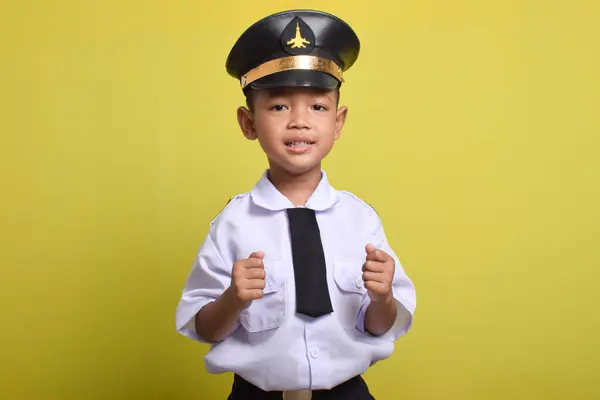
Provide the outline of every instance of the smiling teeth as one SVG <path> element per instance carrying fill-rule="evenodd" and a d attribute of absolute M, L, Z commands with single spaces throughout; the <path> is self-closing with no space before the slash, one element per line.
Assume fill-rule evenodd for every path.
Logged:
<path fill-rule="evenodd" d="M 287 146 L 294 147 L 305 147 L 310 145 L 310 143 L 308 142 L 302 142 L 294 141 L 296 142 L 292 142 Z"/>

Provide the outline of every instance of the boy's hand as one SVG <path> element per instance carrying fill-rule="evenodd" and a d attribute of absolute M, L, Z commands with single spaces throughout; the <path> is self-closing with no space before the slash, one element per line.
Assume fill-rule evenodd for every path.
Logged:
<path fill-rule="evenodd" d="M 372 302 L 383 302 L 392 300 L 392 285 L 395 269 L 395 263 L 393 258 L 383 251 L 377 249 L 373 244 L 368 244 L 366 247 L 367 254 L 365 263 L 362 268 L 363 272 L 362 278 L 368 291 L 368 293 Z"/>
<path fill-rule="evenodd" d="M 264 256 L 264 252 L 254 252 L 246 259 L 242 259 L 235 262 L 233 266 L 231 284 L 228 290 L 236 305 L 243 309 L 248 308 L 253 300 L 262 298 L 265 285 L 265 273 L 263 261 Z"/>

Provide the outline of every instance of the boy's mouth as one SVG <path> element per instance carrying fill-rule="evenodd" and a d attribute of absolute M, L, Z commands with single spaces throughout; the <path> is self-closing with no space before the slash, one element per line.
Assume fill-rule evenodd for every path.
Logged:
<path fill-rule="evenodd" d="M 305 140 L 291 140 L 285 142 L 285 145 L 290 148 L 301 148 L 308 147 L 314 144 L 314 142 Z"/>
<path fill-rule="evenodd" d="M 312 149 L 312 145 L 316 142 L 309 140 L 305 138 L 296 138 L 286 141 L 285 143 L 287 150 L 290 154 L 304 154 L 308 152 Z"/>
<path fill-rule="evenodd" d="M 315 144 L 315 142 L 303 141 L 297 140 L 293 140 L 289 142 L 285 142 L 285 145 L 288 147 L 307 147 L 311 145 L 311 144 Z"/>

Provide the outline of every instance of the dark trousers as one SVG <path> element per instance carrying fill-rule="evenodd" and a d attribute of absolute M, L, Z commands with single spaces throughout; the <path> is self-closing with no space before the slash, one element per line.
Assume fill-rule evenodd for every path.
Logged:
<path fill-rule="evenodd" d="M 375 400 L 373 396 L 371 395 L 365 382 L 361 376 L 357 376 L 329 390 L 315 390 L 312 394 L 312 400 Z M 282 400 L 283 395 L 281 391 L 276 391 L 266 392 L 252 384 L 236 374 L 234 380 L 231 393 L 227 400 Z"/>

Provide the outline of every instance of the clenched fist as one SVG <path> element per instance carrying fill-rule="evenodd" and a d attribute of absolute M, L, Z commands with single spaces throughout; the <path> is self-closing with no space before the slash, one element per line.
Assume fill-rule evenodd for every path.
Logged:
<path fill-rule="evenodd" d="M 230 290 L 235 302 L 240 308 L 244 309 L 250 306 L 252 300 L 258 299 L 262 298 L 265 285 L 265 273 L 263 261 L 264 256 L 264 252 L 254 252 L 246 259 L 242 259 L 235 262 L 233 266 Z"/>
<path fill-rule="evenodd" d="M 393 258 L 383 251 L 378 249 L 371 244 L 368 244 L 365 249 L 367 253 L 366 260 L 363 266 L 363 280 L 370 296 L 372 302 L 391 300 L 392 296 L 392 285 L 395 269 L 395 263 Z"/>

